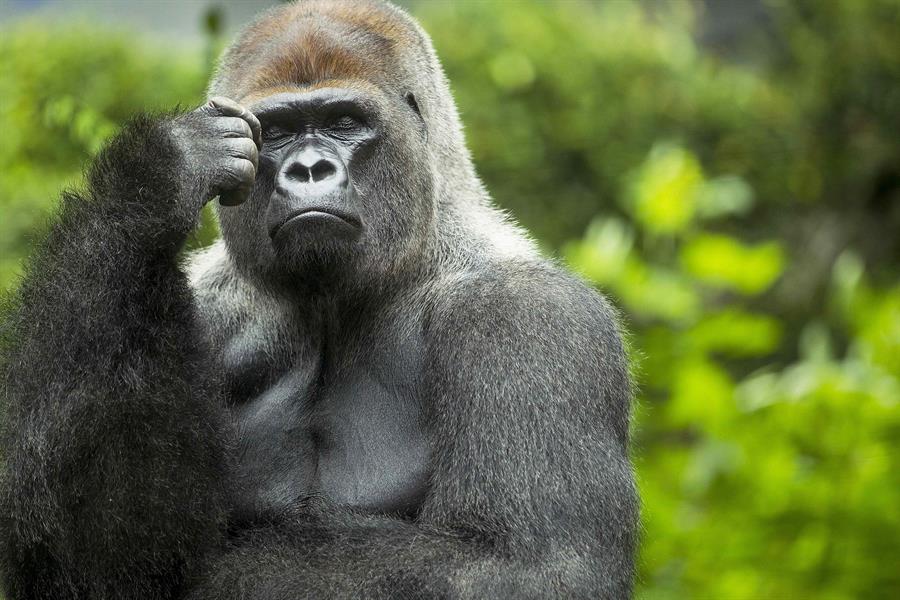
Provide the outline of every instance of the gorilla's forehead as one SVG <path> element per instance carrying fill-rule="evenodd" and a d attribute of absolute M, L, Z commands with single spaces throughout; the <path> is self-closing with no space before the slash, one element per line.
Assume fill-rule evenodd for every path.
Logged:
<path fill-rule="evenodd" d="M 241 57 L 241 64 L 227 64 L 225 76 L 232 95 L 239 98 L 256 97 L 264 90 L 285 91 L 299 87 L 315 87 L 343 82 L 390 82 L 396 80 L 400 70 L 399 56 L 415 47 L 417 33 L 395 9 L 379 2 L 345 2 L 332 0 L 296 3 L 277 9 L 246 29 L 237 41 L 232 54 Z"/>

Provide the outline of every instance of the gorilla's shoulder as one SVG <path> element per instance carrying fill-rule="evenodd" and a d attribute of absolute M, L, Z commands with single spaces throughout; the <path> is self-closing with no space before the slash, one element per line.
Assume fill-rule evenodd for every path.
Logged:
<path fill-rule="evenodd" d="M 429 315 L 427 328 L 439 337 L 454 336 L 477 338 L 483 334 L 499 343 L 509 343 L 514 339 L 540 348 L 567 346 L 573 343 L 606 351 L 623 348 L 618 312 L 602 294 L 575 275 L 550 260 L 530 258 L 526 260 L 503 260 L 458 274 L 443 281 Z"/>
<path fill-rule="evenodd" d="M 616 312 L 605 298 L 578 278 L 553 263 L 542 261 L 508 261 L 466 275 L 447 285 L 426 321 L 427 363 L 436 388 L 445 385 L 463 385 L 481 398 L 493 397 L 484 390 L 505 390 L 515 398 L 517 412 L 552 403 L 560 403 L 575 409 L 594 407 L 609 415 L 620 440 L 626 439 L 631 389 L 628 361 Z"/>

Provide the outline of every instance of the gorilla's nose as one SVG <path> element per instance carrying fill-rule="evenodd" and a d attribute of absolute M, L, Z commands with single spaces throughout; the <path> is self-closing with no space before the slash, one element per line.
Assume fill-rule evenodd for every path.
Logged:
<path fill-rule="evenodd" d="M 295 154 L 285 167 L 283 174 L 287 184 L 301 184 L 328 183 L 335 186 L 340 186 L 346 183 L 346 177 L 341 175 L 344 170 L 342 165 L 336 158 L 329 156 L 320 149 L 314 146 L 307 146 Z"/>
<path fill-rule="evenodd" d="M 309 241 L 319 235 L 331 243 L 338 239 L 352 241 L 359 236 L 362 226 L 356 195 L 349 181 L 349 171 L 338 153 L 321 141 L 313 141 L 296 148 L 286 156 L 276 177 L 276 185 L 267 209 L 267 221 L 270 237 L 283 243 L 289 238 L 291 232 L 303 232 Z"/>

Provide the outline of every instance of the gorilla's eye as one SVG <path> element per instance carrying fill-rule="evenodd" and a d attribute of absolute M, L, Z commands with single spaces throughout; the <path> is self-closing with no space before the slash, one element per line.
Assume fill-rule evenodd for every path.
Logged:
<path fill-rule="evenodd" d="M 354 118 L 348 115 L 341 115 L 331 121 L 329 128 L 340 131 L 352 131 L 360 128 L 361 124 Z"/>
<path fill-rule="evenodd" d="M 262 138 L 264 142 L 276 143 L 285 141 L 293 135 L 289 132 L 277 126 L 264 127 L 262 134 Z"/>
<path fill-rule="evenodd" d="M 420 118 L 422 117 L 421 111 L 414 95 L 412 92 L 407 92 L 404 97 L 405 101 Z"/>

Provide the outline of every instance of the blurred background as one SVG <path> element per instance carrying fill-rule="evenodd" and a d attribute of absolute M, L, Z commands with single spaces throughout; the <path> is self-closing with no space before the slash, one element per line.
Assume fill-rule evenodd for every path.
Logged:
<path fill-rule="evenodd" d="M 673 0 L 564 2 L 404 1 L 431 34 L 452 82 L 478 169 L 497 201 L 531 231 L 543 248 L 610 295 L 624 316 L 640 387 L 634 421 L 634 455 L 643 501 L 639 599 L 740 598 L 900 598 L 900 76 L 900 0 Z M 128 116 L 140 110 L 199 105 L 214 60 L 231 33 L 269 2 L 0 1 L 0 290 L 15 289 L 24 259 L 64 186 L 78 184 L 82 168 Z M 191 245 L 208 244 L 217 231 L 209 213 Z"/>

